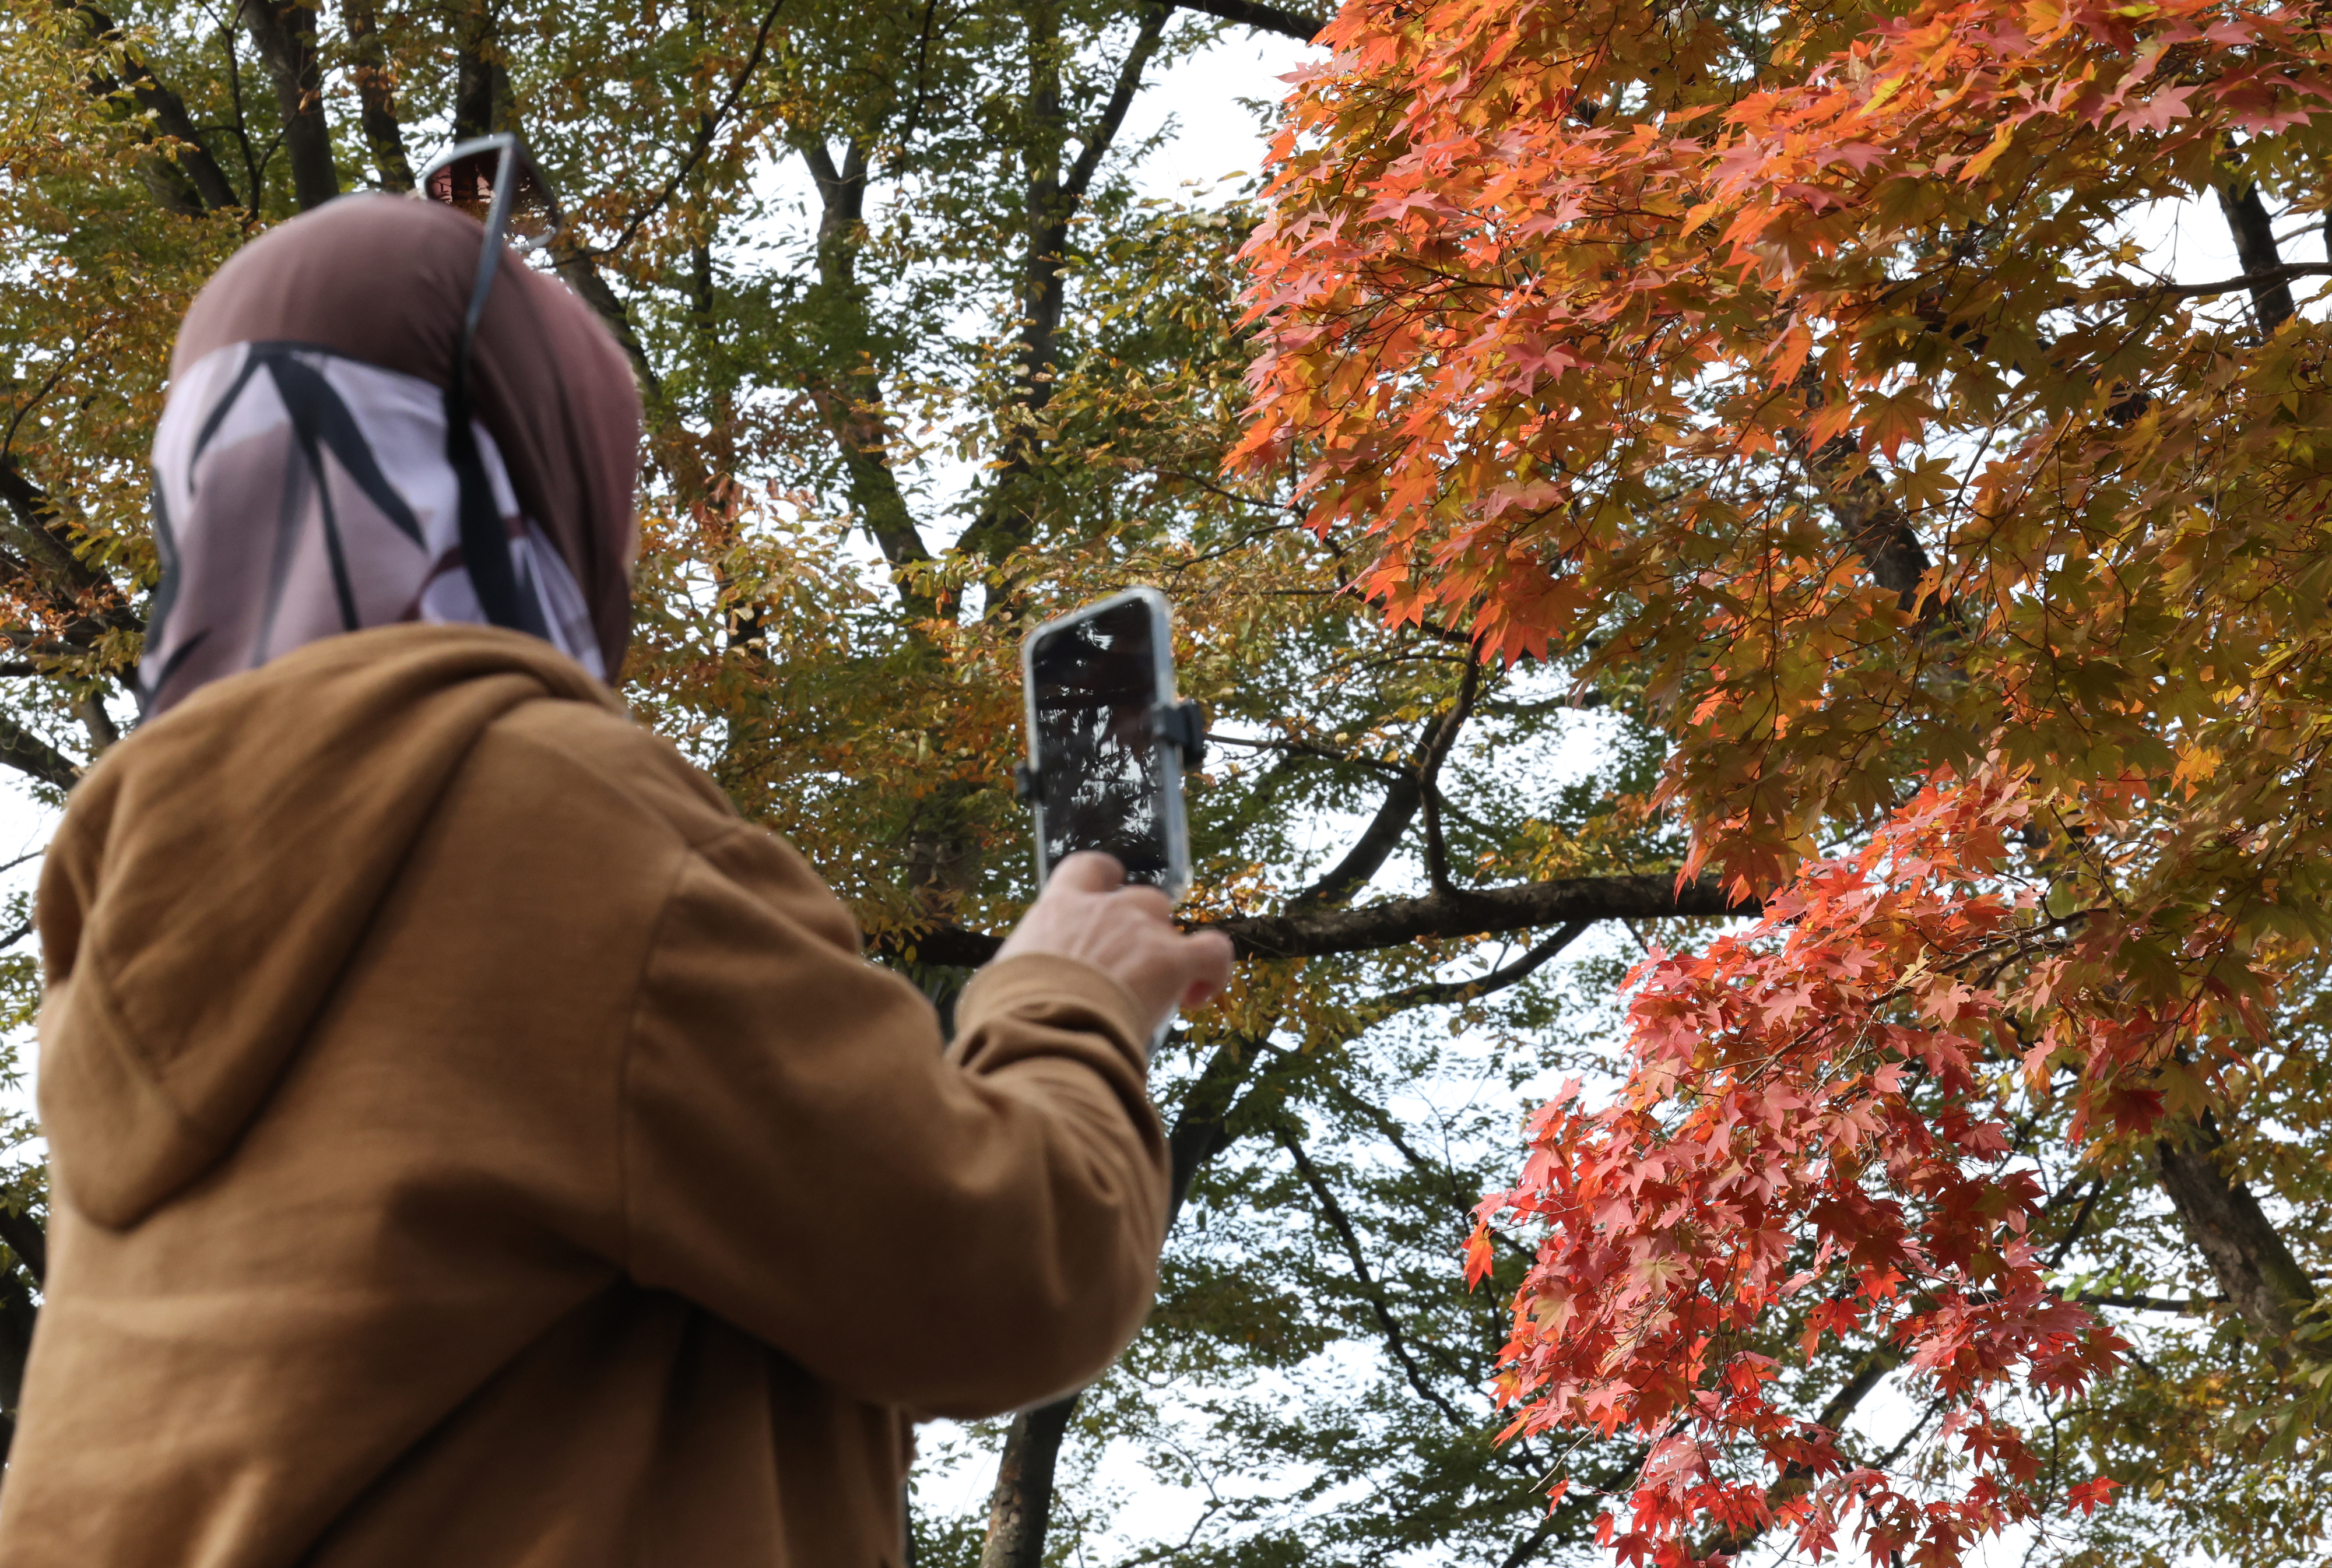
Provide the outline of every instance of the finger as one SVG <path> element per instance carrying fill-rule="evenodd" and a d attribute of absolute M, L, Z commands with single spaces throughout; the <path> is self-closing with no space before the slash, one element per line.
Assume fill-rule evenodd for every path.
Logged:
<path fill-rule="evenodd" d="M 1116 889 L 1124 884 L 1125 867 L 1114 857 L 1102 851 L 1083 851 L 1066 857 L 1054 867 L 1048 886 L 1060 885 L 1075 892 L 1102 893 Z"/>
<path fill-rule="evenodd" d="M 1146 917 L 1162 923 L 1171 921 L 1173 905 L 1171 899 L 1161 890 L 1145 884 L 1130 884 L 1120 889 L 1116 895 L 1119 901 Z"/>

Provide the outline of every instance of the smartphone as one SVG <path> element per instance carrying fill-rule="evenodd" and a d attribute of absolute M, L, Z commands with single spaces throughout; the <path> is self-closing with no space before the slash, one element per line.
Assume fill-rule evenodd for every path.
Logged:
<path fill-rule="evenodd" d="M 1104 850 L 1123 864 L 1129 880 L 1158 886 L 1178 902 L 1190 888 L 1190 852 L 1180 773 L 1202 759 L 1203 730 L 1196 706 L 1177 701 L 1172 673 L 1170 605 L 1160 591 L 1144 586 L 1116 593 L 1037 627 L 1025 640 L 1022 652 L 1029 760 L 1019 772 L 1021 792 L 1035 807 L 1037 877 L 1040 887 L 1062 858 L 1083 850 Z"/>

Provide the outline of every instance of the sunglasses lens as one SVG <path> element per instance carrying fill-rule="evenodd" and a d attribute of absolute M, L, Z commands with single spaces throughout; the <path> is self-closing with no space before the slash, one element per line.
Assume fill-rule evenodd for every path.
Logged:
<path fill-rule="evenodd" d="M 539 181 L 532 177 L 530 170 L 523 168 L 508 215 L 509 239 L 523 247 L 530 248 L 548 243 L 558 226 L 556 210 Z"/>
<path fill-rule="evenodd" d="M 483 220 L 493 194 L 495 177 L 502 159 L 499 151 L 488 151 L 460 158 L 432 172 L 427 178 L 426 195 L 432 200 L 459 208 Z"/>
<path fill-rule="evenodd" d="M 551 196 L 527 158 L 508 156 L 498 148 L 459 158 L 429 174 L 425 192 L 431 200 L 458 208 L 484 222 L 499 184 L 509 169 L 516 184 L 511 194 L 506 238 L 523 250 L 547 244 L 558 226 L 557 211 Z"/>

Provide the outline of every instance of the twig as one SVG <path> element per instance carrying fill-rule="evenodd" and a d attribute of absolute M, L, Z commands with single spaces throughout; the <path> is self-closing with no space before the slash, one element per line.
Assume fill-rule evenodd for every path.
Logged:
<path fill-rule="evenodd" d="M 709 116 L 703 117 L 689 150 L 655 197 L 628 219 L 616 238 L 603 246 L 578 249 L 578 254 L 594 258 L 620 250 L 635 237 L 642 225 L 672 199 L 678 186 L 710 149 L 715 133 L 733 110 L 765 54 L 769 35 L 787 0 L 773 0 L 760 21 L 751 50 L 718 108 Z"/>

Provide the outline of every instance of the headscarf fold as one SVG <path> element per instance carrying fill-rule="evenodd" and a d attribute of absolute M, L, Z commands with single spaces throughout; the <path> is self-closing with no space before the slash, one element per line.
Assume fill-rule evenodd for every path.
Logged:
<path fill-rule="evenodd" d="M 163 570 L 139 672 L 147 713 L 162 712 L 201 685 L 330 635 L 406 620 L 487 622 L 459 550 L 458 481 L 446 454 L 444 390 L 483 234 L 474 219 L 425 202 L 378 196 L 345 198 L 274 230 L 229 260 L 188 311 L 174 356 L 172 386 L 154 445 L 154 527 Z M 524 598 L 538 613 L 546 637 L 604 680 L 618 672 L 629 629 L 639 406 L 628 363 L 601 324 L 565 287 L 505 255 L 481 324 L 471 377 L 473 425 Z"/>

